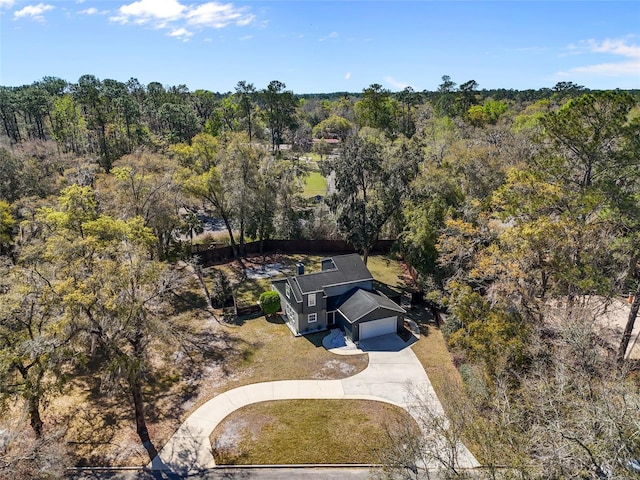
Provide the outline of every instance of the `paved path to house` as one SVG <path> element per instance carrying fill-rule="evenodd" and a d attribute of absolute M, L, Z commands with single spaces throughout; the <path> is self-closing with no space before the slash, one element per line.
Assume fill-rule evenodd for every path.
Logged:
<path fill-rule="evenodd" d="M 369 355 L 369 364 L 367 368 L 354 376 L 339 380 L 295 380 L 259 383 L 239 387 L 221 394 L 208 401 L 190 415 L 147 467 L 182 474 L 215 467 L 209 436 L 217 425 L 223 421 L 230 413 L 244 406 L 264 401 L 294 399 L 364 399 L 386 402 L 402 407 L 418 420 L 425 404 L 433 411 L 445 416 L 442 407 L 421 364 L 412 350 L 395 333 L 361 342 L 361 346 Z M 480 465 L 464 446 L 460 445 L 458 455 L 462 467 L 474 467 Z M 409 396 L 409 385 L 411 385 L 413 394 Z"/>

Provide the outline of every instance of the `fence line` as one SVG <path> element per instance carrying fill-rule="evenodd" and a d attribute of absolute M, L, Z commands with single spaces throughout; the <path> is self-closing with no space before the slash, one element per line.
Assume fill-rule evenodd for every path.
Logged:
<path fill-rule="evenodd" d="M 264 240 L 263 242 L 257 241 L 244 244 L 244 251 L 245 255 L 257 254 L 268 254 L 273 253 L 306 254 L 329 253 L 333 254 L 348 253 L 353 253 L 358 250 L 347 242 L 342 240 Z M 201 264 L 206 266 L 232 259 L 234 258 L 233 248 L 229 246 L 217 248 L 206 248 L 199 245 L 193 245 L 192 251 L 192 255 L 198 257 Z M 389 253 L 394 245 L 395 240 L 378 240 L 374 244 L 369 253 Z"/>

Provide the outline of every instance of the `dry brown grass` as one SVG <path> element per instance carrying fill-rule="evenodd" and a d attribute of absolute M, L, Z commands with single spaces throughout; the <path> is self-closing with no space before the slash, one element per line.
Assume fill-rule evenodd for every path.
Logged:
<path fill-rule="evenodd" d="M 431 316 L 424 310 L 419 310 L 410 314 L 421 328 L 421 339 L 411 347 L 423 366 L 448 418 L 461 418 L 465 417 L 467 421 L 476 417 L 480 413 L 474 411 L 472 404 L 467 397 L 461 376 L 454 364 L 445 339 L 441 331 L 433 324 L 428 324 Z M 481 450 L 474 440 L 462 431 L 462 439 L 471 452 L 477 456 Z"/>
<path fill-rule="evenodd" d="M 380 402 L 360 400 L 282 400 L 254 404 L 244 407 L 228 416 L 214 431 L 210 436 L 217 464 L 317 464 L 352 463 L 379 463 L 380 453 L 390 448 L 390 437 L 387 432 L 396 425 L 404 425 L 408 422 L 414 422 L 407 412 L 396 406 Z"/>
<path fill-rule="evenodd" d="M 462 387 L 462 380 L 458 371 L 452 361 L 451 355 L 447 348 L 446 342 L 440 330 L 432 324 L 426 330 L 422 329 L 426 334 L 421 335 L 420 341 L 416 343 L 411 347 L 423 366 L 433 386 L 436 393 L 442 399 L 445 393 L 453 386 Z"/>
<path fill-rule="evenodd" d="M 267 320 L 263 317 L 248 320 L 235 327 L 228 327 L 230 331 L 240 333 L 245 347 L 241 355 L 237 356 L 229 365 L 230 370 L 237 372 L 225 390 L 252 383 L 292 379 L 330 379 L 345 378 L 363 370 L 368 365 L 368 355 L 340 356 L 328 352 L 322 345 L 322 339 L 328 332 L 315 333 L 301 337 L 294 337 L 280 317 Z"/>
<path fill-rule="evenodd" d="M 176 307 L 175 314 L 167 316 L 165 330 L 174 330 L 176 326 L 184 326 L 195 332 L 188 337 L 181 336 L 153 343 L 151 351 L 152 371 L 146 380 L 145 397 L 148 428 L 155 446 L 159 449 L 193 410 L 214 396 L 230 389 L 251 383 L 289 379 L 333 379 L 351 376 L 366 368 L 369 356 L 335 356 L 321 346 L 322 333 L 295 338 L 281 320 L 268 320 L 263 317 L 246 320 L 230 325 L 217 322 L 204 309 L 204 302 L 196 282 L 183 294 L 187 301 Z M 115 394 L 100 390 L 99 363 L 96 359 L 69 378 L 63 395 L 52 397 L 43 414 L 47 428 L 65 427 L 65 439 L 71 448 L 74 463 L 78 465 L 143 465 L 148 463 L 148 456 L 136 434 L 130 398 L 125 389 Z M 321 255 L 255 257 L 252 262 L 283 263 L 292 273 L 296 263 L 302 261 L 309 271 L 320 270 Z M 373 256 L 370 265 L 375 277 L 394 286 L 393 279 L 401 270 L 396 262 Z M 240 271 L 237 261 L 217 268 L 225 268 L 233 279 Z"/>
<path fill-rule="evenodd" d="M 156 447 L 160 448 L 190 413 L 215 395 L 239 386 L 258 382 L 288 379 L 335 379 L 350 376 L 366 368 L 368 361 L 367 354 L 345 357 L 332 354 L 321 347 L 321 340 L 326 332 L 304 337 L 294 337 L 281 320 L 266 320 L 263 316 L 234 325 L 220 325 L 211 321 L 204 322 L 201 340 L 210 342 L 211 351 L 204 354 L 191 351 L 195 365 L 185 358 L 175 361 L 171 358 L 156 358 L 158 374 L 151 378 L 145 392 L 149 432 Z M 125 394 L 111 395 L 101 392 L 97 379 L 88 373 L 74 378 L 66 395 L 56 399 L 52 406 L 58 422 L 69 425 L 66 438 L 73 450 L 76 465 L 145 465 L 148 461 L 148 457 L 137 436 L 129 399 Z"/>

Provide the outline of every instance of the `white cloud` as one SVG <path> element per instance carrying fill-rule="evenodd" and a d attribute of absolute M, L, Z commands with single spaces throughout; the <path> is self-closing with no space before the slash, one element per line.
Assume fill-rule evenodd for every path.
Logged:
<path fill-rule="evenodd" d="M 347 72 L 345 75 L 345 80 L 349 80 L 351 77 L 351 72 Z"/>
<path fill-rule="evenodd" d="M 25 18 L 29 17 L 34 20 L 39 21 L 44 21 L 44 17 L 43 14 L 54 9 L 55 8 L 51 5 L 41 3 L 36 5 L 29 5 L 19 10 L 14 13 L 14 19 Z"/>
<path fill-rule="evenodd" d="M 215 2 L 209 2 L 190 9 L 186 16 L 187 22 L 191 25 L 196 25 L 205 26 L 218 29 L 226 27 L 230 24 L 235 23 L 240 26 L 245 26 L 252 22 L 255 16 L 246 14 L 246 9 L 242 8 L 236 8 L 231 3 L 223 4 Z"/>
<path fill-rule="evenodd" d="M 607 39 L 600 43 L 593 40 L 588 41 L 592 52 L 599 53 L 608 53 L 621 56 L 640 59 L 640 45 L 627 45 L 624 40 L 616 39 L 615 40 Z"/>
<path fill-rule="evenodd" d="M 118 9 L 118 15 L 111 18 L 111 20 L 123 24 L 132 23 L 140 25 L 155 21 L 163 22 L 169 20 L 176 20 L 180 18 L 186 7 L 175 0 L 141 0 L 122 6 Z"/>
<path fill-rule="evenodd" d="M 630 75 L 634 75 L 640 77 L 640 60 L 634 61 L 615 63 L 604 63 L 572 68 L 571 70 L 558 72 L 557 75 L 567 77 L 577 74 L 584 74 L 602 76 L 614 77 Z"/>
<path fill-rule="evenodd" d="M 182 3 L 178 0 L 141 0 L 119 7 L 117 15 L 110 18 L 111 21 L 123 24 L 146 25 L 159 29 L 170 29 L 170 35 L 184 40 L 186 31 L 192 37 L 194 28 L 198 30 L 208 28 L 219 29 L 234 24 L 238 26 L 246 26 L 254 22 L 256 16 L 250 13 L 246 7 L 236 7 L 230 3 L 208 2 L 199 4 L 193 3 Z"/>
<path fill-rule="evenodd" d="M 338 38 L 339 36 L 339 35 L 336 31 L 332 32 L 328 35 L 319 39 L 320 42 L 330 39 Z"/>
<path fill-rule="evenodd" d="M 189 38 L 193 36 L 193 33 L 184 28 L 177 28 L 179 29 L 172 30 L 168 35 L 175 38 L 179 39 L 185 42 L 189 40 Z"/>
<path fill-rule="evenodd" d="M 394 87 L 399 89 L 403 89 L 411 85 L 409 85 L 409 84 L 395 80 L 393 77 L 387 76 L 385 78 L 384 76 L 384 81 Z"/>
<path fill-rule="evenodd" d="M 239 40 L 243 41 L 247 41 L 252 39 L 253 37 L 253 35 L 247 35 L 240 37 L 240 39 Z"/>
<path fill-rule="evenodd" d="M 255 15 L 249 14 L 243 16 L 236 21 L 236 25 L 242 27 L 247 26 L 251 24 L 255 21 Z"/>
<path fill-rule="evenodd" d="M 15 0 L 0 0 L 0 8 L 6 7 L 8 8 L 12 7 L 15 2 Z"/>
<path fill-rule="evenodd" d="M 109 13 L 109 11 L 107 10 L 98 10 L 97 8 L 91 7 L 86 9 L 78 11 L 77 14 L 80 15 L 85 15 L 89 16 L 96 15 L 105 15 Z"/>
<path fill-rule="evenodd" d="M 567 46 L 568 54 L 574 55 L 595 54 L 602 54 L 614 57 L 614 61 L 598 63 L 575 67 L 566 71 L 561 71 L 556 73 L 558 76 L 567 77 L 574 75 L 589 75 L 613 77 L 628 76 L 633 76 L 640 77 L 640 45 L 631 43 L 632 36 L 624 39 L 606 39 L 601 42 L 591 39 Z M 619 61 L 615 61 L 615 57 L 618 57 Z"/>

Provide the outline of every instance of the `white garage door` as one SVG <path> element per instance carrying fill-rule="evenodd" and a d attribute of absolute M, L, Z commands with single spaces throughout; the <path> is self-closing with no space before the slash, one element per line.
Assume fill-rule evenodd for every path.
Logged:
<path fill-rule="evenodd" d="M 359 324 L 359 336 L 360 340 L 365 340 L 365 339 L 383 335 L 392 333 L 396 333 L 397 317 L 394 316 L 362 323 Z"/>

